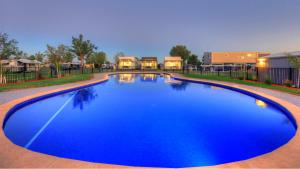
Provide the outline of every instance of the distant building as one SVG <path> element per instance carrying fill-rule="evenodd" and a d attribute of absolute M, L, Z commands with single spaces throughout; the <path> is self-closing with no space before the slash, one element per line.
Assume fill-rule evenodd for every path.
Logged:
<path fill-rule="evenodd" d="M 142 57 L 141 61 L 140 59 L 141 69 L 144 70 L 153 70 L 157 69 L 158 61 L 157 62 L 157 57 Z"/>
<path fill-rule="evenodd" d="M 80 69 L 81 64 L 79 63 L 81 62 L 66 62 L 61 64 L 63 69 Z M 54 65 L 53 66 L 54 68 Z"/>
<path fill-rule="evenodd" d="M 264 56 L 262 56 L 258 58 L 257 67 L 262 67 L 279 68 L 292 68 L 295 66 L 289 62 L 289 56 L 295 56 L 300 58 L 300 51 L 295 51 L 297 52 L 278 53 Z"/>
<path fill-rule="evenodd" d="M 257 61 L 257 58 L 261 56 L 269 55 L 269 53 L 259 52 L 205 52 L 203 56 L 203 64 L 206 65 L 235 65 L 246 64 L 255 65 Z"/>
<path fill-rule="evenodd" d="M 257 61 L 258 58 L 264 56 L 268 55 L 271 53 L 261 52 L 205 52 L 203 56 L 203 63 L 204 67 L 208 67 L 211 70 L 226 70 L 230 68 L 240 69 L 246 65 L 249 67 L 253 67 L 256 65 Z"/>
<path fill-rule="evenodd" d="M 134 69 L 138 68 L 138 61 L 136 57 L 132 56 L 123 56 L 118 58 L 118 63 L 117 68 L 120 69 Z"/>
<path fill-rule="evenodd" d="M 183 61 L 181 57 L 179 56 L 167 56 L 166 58 L 165 56 L 164 63 L 164 69 L 169 70 L 180 70 L 182 69 Z"/>
<path fill-rule="evenodd" d="M 34 71 L 40 68 L 42 63 L 36 60 L 22 59 L 12 59 L 10 60 L 1 60 L 1 63 L 4 68 L 10 68 L 15 69 L 12 71 L 23 71 L 21 70 L 30 71 Z"/>

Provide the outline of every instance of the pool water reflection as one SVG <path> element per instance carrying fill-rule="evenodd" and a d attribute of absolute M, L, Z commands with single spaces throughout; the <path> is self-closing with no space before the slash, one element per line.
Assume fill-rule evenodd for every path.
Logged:
<path fill-rule="evenodd" d="M 18 110 L 8 118 L 4 126 L 4 131 L 7 137 L 14 143 L 34 151 L 61 157 L 86 161 L 122 165 L 152 167 L 187 167 L 215 165 L 247 159 L 270 152 L 285 144 L 295 135 L 296 127 L 286 114 L 272 103 L 261 98 L 256 98 L 237 92 L 219 87 L 208 85 L 175 80 L 168 76 L 162 76 L 158 74 L 119 74 L 110 76 L 110 80 L 97 85 L 50 98 L 28 105 Z"/>

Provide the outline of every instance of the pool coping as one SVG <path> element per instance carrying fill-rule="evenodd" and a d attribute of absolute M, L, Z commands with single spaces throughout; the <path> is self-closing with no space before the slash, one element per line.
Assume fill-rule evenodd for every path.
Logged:
<path fill-rule="evenodd" d="M 5 135 L 3 129 L 0 130 L 0 145 L 1 149 L 0 154 L 0 168 L 77 168 L 131 168 L 130 166 L 126 166 L 106 164 L 88 162 L 76 160 L 57 157 L 36 152 L 31 151 L 12 143 Z M 269 153 L 249 159 L 241 161 L 205 167 L 191 167 L 194 168 L 300 168 L 300 135 L 298 130 L 295 135 L 288 143 L 277 149 Z M 161 74 L 166 72 L 148 72 L 143 71 L 139 72 L 125 72 L 103 73 L 103 76 L 99 79 L 76 85 L 67 87 L 63 87 L 49 91 L 42 92 L 13 100 L 7 103 L 0 105 L 0 122 L 2 126 L 7 113 L 14 107 L 19 104 L 32 99 L 42 97 L 49 94 L 66 92 L 93 85 L 106 81 L 109 75 L 120 73 L 152 73 Z M 293 104 L 270 95 L 245 88 L 240 86 L 230 85 L 220 82 L 184 77 L 179 74 L 167 73 L 179 80 L 184 80 L 202 83 L 216 84 L 249 92 L 271 100 L 286 108 L 291 113 L 298 124 L 300 120 L 300 108 Z"/>

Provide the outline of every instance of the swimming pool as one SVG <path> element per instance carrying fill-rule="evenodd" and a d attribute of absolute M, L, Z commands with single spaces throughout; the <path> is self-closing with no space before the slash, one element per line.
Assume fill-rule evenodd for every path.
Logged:
<path fill-rule="evenodd" d="M 155 167 L 186 167 L 214 165 L 247 159 L 270 152 L 285 144 L 295 135 L 296 125 L 293 119 L 286 110 L 275 103 L 261 97 L 241 91 L 228 90 L 217 85 L 204 84 L 174 80 L 167 76 L 163 77 L 155 74 L 119 74 L 110 77 L 108 81 L 97 85 L 58 95 L 35 102 L 26 103 L 8 114 L 4 126 L 4 131 L 6 135 L 13 143 L 34 151 L 61 157 L 93 162 L 134 166 Z"/>

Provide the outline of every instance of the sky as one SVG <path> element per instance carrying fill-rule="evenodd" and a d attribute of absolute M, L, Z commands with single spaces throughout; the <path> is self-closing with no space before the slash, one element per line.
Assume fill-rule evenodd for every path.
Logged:
<path fill-rule="evenodd" d="M 181 44 L 186 46 L 194 53 L 201 57 L 205 51 L 262 51 L 275 53 L 300 50 L 300 0 L 25 0 L 24 0 L 0 0 L 0 32 L 7 32 L 11 38 L 18 40 L 20 49 L 30 54 L 46 51 L 46 44 L 57 45 L 61 44 L 70 45 L 72 36 L 77 36 L 81 33 L 98 47 L 98 50 L 106 52 L 111 60 L 115 54 L 119 52 L 140 57 L 145 56 L 157 56 L 160 60 L 169 53 L 172 46 Z"/>

